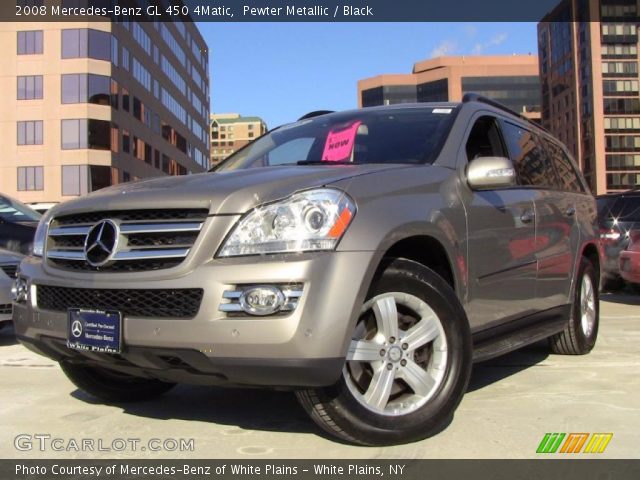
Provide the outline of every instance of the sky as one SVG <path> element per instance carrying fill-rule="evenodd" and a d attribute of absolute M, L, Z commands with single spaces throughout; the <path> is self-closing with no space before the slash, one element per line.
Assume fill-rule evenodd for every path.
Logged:
<path fill-rule="evenodd" d="M 236 112 L 246 116 L 261 116 L 270 128 L 292 121 L 312 110 L 343 110 L 357 107 L 357 80 L 385 73 L 410 73 L 415 62 L 442 55 L 505 54 L 537 54 L 536 23 L 199 23 L 198 27 L 209 46 L 211 93 L 211 111 L 217 113 Z"/>

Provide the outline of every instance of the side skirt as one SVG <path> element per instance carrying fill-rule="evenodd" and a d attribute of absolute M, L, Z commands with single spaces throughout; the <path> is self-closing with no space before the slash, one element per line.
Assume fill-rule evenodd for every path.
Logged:
<path fill-rule="evenodd" d="M 474 333 L 472 338 L 474 347 L 473 356 L 474 363 L 497 357 L 538 341 L 560 332 L 564 329 L 571 314 L 571 305 L 564 305 L 508 322 L 501 325 Z"/>

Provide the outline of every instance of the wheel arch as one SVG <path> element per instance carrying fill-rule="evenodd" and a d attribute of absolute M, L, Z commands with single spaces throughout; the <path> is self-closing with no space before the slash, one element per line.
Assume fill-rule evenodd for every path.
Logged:
<path fill-rule="evenodd" d="M 376 269 L 376 274 L 380 273 L 391 259 L 401 258 L 413 261 L 431 269 L 447 282 L 456 293 L 459 293 L 459 287 L 458 276 L 450 255 L 442 242 L 435 237 L 430 235 L 413 235 L 398 240 L 387 248 L 382 257 Z"/>

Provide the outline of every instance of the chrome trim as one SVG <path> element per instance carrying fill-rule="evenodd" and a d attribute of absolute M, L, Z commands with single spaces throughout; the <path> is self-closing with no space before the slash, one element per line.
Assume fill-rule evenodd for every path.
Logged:
<path fill-rule="evenodd" d="M 51 236 L 64 236 L 83 235 L 87 235 L 92 227 L 93 226 L 68 226 L 64 227 L 57 227 L 49 230 L 48 235 Z"/>
<path fill-rule="evenodd" d="M 200 231 L 202 227 L 202 223 L 198 223 L 192 222 L 188 223 L 156 223 L 120 224 L 120 229 L 121 233 L 130 234 L 146 233 L 179 232 L 195 232 Z"/>
<path fill-rule="evenodd" d="M 243 312 L 242 308 L 239 304 L 235 303 L 228 303 L 224 304 L 220 304 L 218 310 L 222 312 Z"/>
<path fill-rule="evenodd" d="M 85 261 L 85 254 L 83 250 L 48 250 L 46 253 L 46 257 L 48 258 L 64 260 L 72 260 Z"/>
<path fill-rule="evenodd" d="M 286 289 L 281 291 L 283 293 L 285 297 L 290 298 L 300 298 L 302 295 L 303 291 L 301 290 L 294 290 Z"/>
<path fill-rule="evenodd" d="M 228 290 L 223 292 L 223 298 L 228 299 L 239 299 L 243 292 L 241 291 L 228 291 Z"/>
<path fill-rule="evenodd" d="M 189 252 L 190 248 L 180 248 L 176 249 L 168 249 L 146 250 L 135 250 L 118 252 L 111 258 L 116 261 L 129 260 L 138 260 L 162 258 L 183 258 L 187 256 Z"/>
<path fill-rule="evenodd" d="M 283 296 L 283 301 L 279 309 L 272 314 L 264 315 L 268 316 L 282 312 L 291 312 L 296 309 L 303 293 L 303 289 L 293 288 L 288 288 L 280 289 L 277 285 L 265 284 L 250 284 L 244 285 L 236 286 L 237 290 L 225 290 L 222 294 L 222 299 L 229 301 L 226 303 L 220 303 L 218 309 L 219 311 L 227 313 L 244 313 L 250 316 L 263 316 L 250 313 L 242 306 L 242 297 L 246 290 L 258 287 L 270 287 L 279 289 Z"/>

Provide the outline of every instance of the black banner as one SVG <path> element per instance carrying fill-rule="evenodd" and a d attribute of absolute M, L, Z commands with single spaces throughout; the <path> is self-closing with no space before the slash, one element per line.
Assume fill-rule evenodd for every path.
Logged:
<path fill-rule="evenodd" d="M 341 478 L 367 480 L 383 478 L 398 480 L 444 479 L 449 480 L 628 480 L 640 478 L 640 460 L 600 460 L 594 459 L 546 460 L 334 460 L 272 460 L 266 461 L 246 460 L 185 460 L 0 460 L 0 477 L 4 480 L 58 479 L 63 480 L 87 480 L 91 479 L 114 480 L 154 479 L 161 480 L 175 479 L 180 480 L 259 478 L 267 480 L 325 480 Z"/>
<path fill-rule="evenodd" d="M 201 22 L 396 22 L 491 21 L 539 21 L 559 4 L 560 0 L 515 1 L 511 0 L 456 0 L 452 1 L 434 0 L 197 0 L 176 1 L 137 0 L 61 0 L 57 1 L 5 0 L 0 3 L 0 21 L 6 22 L 63 21 L 104 21 L 105 15 L 115 20 L 148 21 L 170 21 L 176 18 Z"/>

